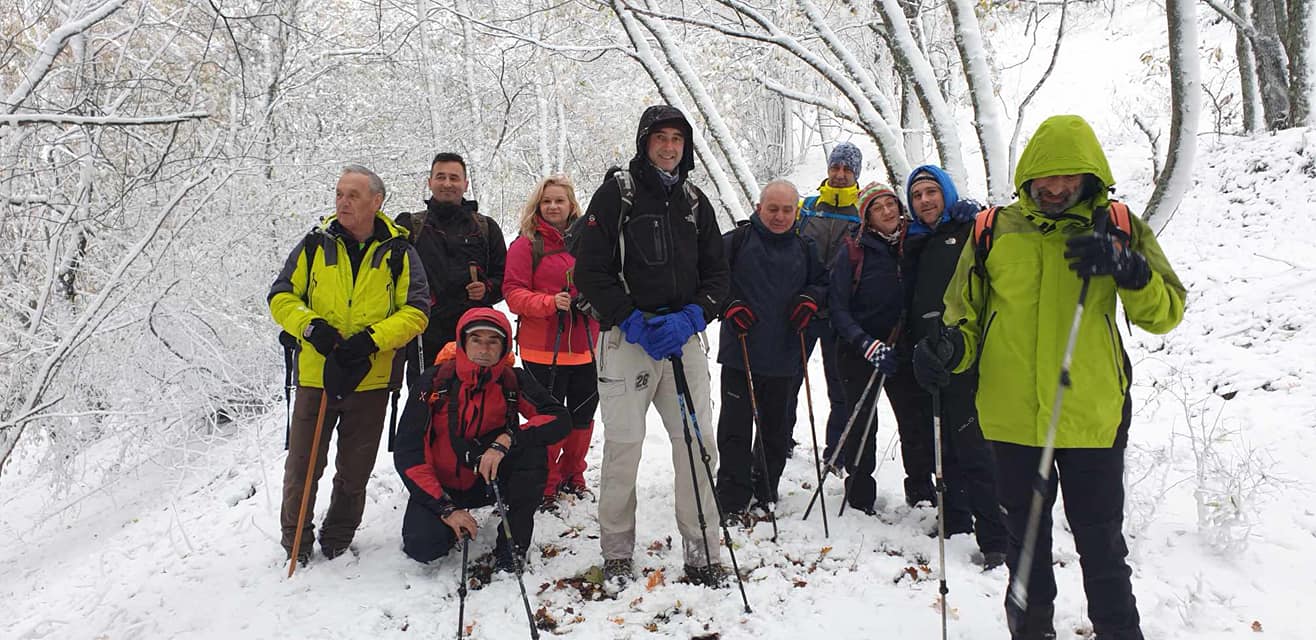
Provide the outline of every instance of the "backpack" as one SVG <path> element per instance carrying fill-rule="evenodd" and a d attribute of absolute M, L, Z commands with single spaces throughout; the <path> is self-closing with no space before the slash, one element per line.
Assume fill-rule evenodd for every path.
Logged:
<path fill-rule="evenodd" d="M 530 240 L 532 264 L 531 279 L 533 282 L 533 276 L 537 271 L 538 265 L 542 262 L 543 258 L 565 252 L 567 252 L 567 248 L 562 248 L 547 252 L 545 252 L 544 245 L 544 241 L 542 236 L 537 230 L 531 232 Z M 583 217 L 578 215 L 577 221 Z"/>
<path fill-rule="evenodd" d="M 625 243 L 622 231 L 625 220 L 632 208 L 635 195 L 634 179 L 627 170 L 615 166 L 609 169 L 605 177 L 605 183 L 610 178 L 617 182 L 621 197 L 621 210 L 618 215 L 617 230 L 618 255 L 624 272 L 625 256 Z M 580 238 L 588 225 L 589 216 L 581 216 L 571 223 L 564 235 L 565 250 L 574 257 L 579 258 Z M 696 213 L 699 201 L 699 193 L 689 181 L 683 181 L 681 187 L 691 211 Z M 619 273 L 623 289 L 629 296 L 630 290 L 623 273 Z"/>
<path fill-rule="evenodd" d="M 435 414 L 449 407 L 447 426 L 452 445 L 460 461 L 469 461 L 475 457 L 470 455 L 473 448 L 468 440 L 459 436 L 460 410 L 451 410 L 449 404 L 461 385 L 456 373 L 456 360 L 446 360 L 439 365 L 432 379 L 430 394 L 421 397 L 431 408 L 431 423 Z M 515 442 L 515 433 L 518 422 L 519 384 L 514 368 L 510 366 L 504 366 L 500 380 L 506 407 L 506 429 Z M 433 429 L 426 429 L 426 446 L 432 445 L 434 436 Z M 475 444 L 482 450 L 488 444 L 481 441 L 476 437 Z M 496 431 L 491 434 L 495 437 L 505 431 Z"/>
<path fill-rule="evenodd" d="M 409 232 L 408 242 L 414 242 L 419 236 L 424 227 L 427 220 L 428 210 L 424 209 L 419 211 L 409 213 L 409 223 L 406 227 Z M 487 266 L 490 258 L 489 235 L 489 219 L 478 212 L 478 204 L 471 214 L 477 226 L 479 234 L 485 241 L 486 256 L 484 262 Z"/>

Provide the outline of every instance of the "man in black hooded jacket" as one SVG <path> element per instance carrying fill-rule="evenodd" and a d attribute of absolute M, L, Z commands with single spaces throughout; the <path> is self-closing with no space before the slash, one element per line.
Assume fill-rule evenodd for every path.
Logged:
<path fill-rule="evenodd" d="M 597 352 L 600 403 L 603 421 L 604 446 L 600 486 L 599 517 L 605 577 L 624 582 L 634 576 L 631 561 L 635 538 L 636 484 L 646 425 L 646 413 L 651 403 L 658 411 L 671 441 L 677 526 L 683 538 L 686 573 L 692 583 L 721 584 L 720 548 L 711 479 L 698 461 L 693 479 L 683 431 L 683 423 L 670 356 L 680 356 L 689 388 L 688 409 L 694 411 L 713 467 L 717 462 L 717 447 L 713 438 L 707 351 L 696 336 L 720 310 L 730 282 L 721 237 L 711 205 L 698 189 L 685 183 L 695 163 L 691 126 L 679 109 L 660 104 L 644 111 L 637 131 L 637 152 L 624 176 L 610 175 L 591 198 L 576 250 L 575 284 L 599 317 L 601 329 Z M 629 183 L 633 201 L 627 207 L 623 183 Z"/>

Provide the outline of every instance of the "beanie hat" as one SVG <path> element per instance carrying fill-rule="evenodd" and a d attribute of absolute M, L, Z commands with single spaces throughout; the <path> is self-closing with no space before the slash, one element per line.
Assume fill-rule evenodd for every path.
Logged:
<path fill-rule="evenodd" d="M 884 196 L 891 196 L 895 199 L 902 216 L 905 214 L 905 208 L 894 190 L 884 183 L 872 182 L 867 185 L 860 191 L 859 198 L 859 209 L 861 220 L 866 221 L 868 208 L 877 198 Z"/>
<path fill-rule="evenodd" d="M 939 190 L 941 186 L 940 181 L 936 175 L 929 171 L 924 170 L 916 173 L 909 182 L 909 187 L 911 188 L 917 183 L 930 180 L 938 184 Z"/>
<path fill-rule="evenodd" d="M 862 154 L 858 147 L 848 142 L 842 142 L 834 147 L 828 159 L 828 166 L 841 165 L 851 170 L 854 174 L 857 180 L 861 172 L 862 166 Z"/>

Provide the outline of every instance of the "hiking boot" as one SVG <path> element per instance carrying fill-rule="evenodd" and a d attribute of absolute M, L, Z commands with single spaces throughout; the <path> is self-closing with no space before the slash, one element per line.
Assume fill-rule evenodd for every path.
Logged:
<path fill-rule="evenodd" d="M 989 571 L 1005 564 L 1006 560 L 1006 555 L 1004 551 L 983 552 L 983 571 Z"/>
<path fill-rule="evenodd" d="M 605 582 L 615 580 L 620 586 L 624 586 L 633 580 L 633 571 L 632 560 L 628 558 L 620 559 L 605 559 L 603 567 L 603 577 Z"/>
<path fill-rule="evenodd" d="M 589 499 L 591 501 L 595 498 L 593 492 L 583 484 L 578 484 L 569 482 L 563 484 L 558 491 L 562 494 L 570 495 L 579 500 Z"/>
<path fill-rule="evenodd" d="M 304 547 L 299 550 L 297 557 L 297 563 L 299 566 L 304 568 L 308 566 L 311 555 L 311 549 Z M 291 549 L 285 549 L 285 562 L 291 558 Z"/>
<path fill-rule="evenodd" d="M 517 573 L 518 563 L 517 559 L 511 549 L 510 545 L 500 545 L 495 547 L 494 552 L 494 570 L 498 572 Z"/>
<path fill-rule="evenodd" d="M 728 572 L 720 562 L 697 567 L 686 564 L 684 568 L 686 581 L 690 584 L 716 589 L 725 586 Z"/>
<path fill-rule="evenodd" d="M 558 498 L 558 494 L 552 494 L 543 496 L 538 511 L 542 513 L 557 513 L 559 509 Z"/>
<path fill-rule="evenodd" d="M 321 548 L 321 552 L 327 559 L 332 560 L 348 552 L 349 548 L 345 546 L 343 547 L 328 546 L 322 545 Z"/>
<path fill-rule="evenodd" d="M 722 524 L 727 527 L 735 527 L 737 526 L 744 527 L 749 520 L 749 517 L 747 513 L 743 511 L 730 511 L 723 514 Z"/>
<path fill-rule="evenodd" d="M 921 480 L 910 478 L 904 479 L 905 500 L 907 505 L 912 508 L 923 502 L 927 502 L 931 506 L 936 506 L 936 496 L 934 488 L 931 482 L 925 479 Z"/>

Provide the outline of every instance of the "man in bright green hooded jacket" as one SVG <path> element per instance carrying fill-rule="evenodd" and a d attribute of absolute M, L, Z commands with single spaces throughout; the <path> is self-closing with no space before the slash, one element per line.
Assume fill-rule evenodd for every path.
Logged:
<path fill-rule="evenodd" d="M 1007 562 L 1013 583 L 1019 563 L 1037 472 L 1047 438 L 1063 360 L 1084 280 L 1088 287 L 1069 372 L 1071 382 L 1055 420 L 1055 451 L 1028 582 L 1026 611 L 1007 598 L 1006 612 L 1013 640 L 1054 639 L 1053 615 L 1056 590 L 1051 554 L 1051 513 L 1058 484 L 1080 559 L 1089 614 L 1096 636 L 1104 640 L 1143 639 L 1122 535 L 1124 450 L 1131 417 L 1131 363 L 1123 347 L 1115 310 L 1120 302 L 1131 324 L 1161 335 L 1181 322 L 1186 293 L 1148 226 L 1133 215 L 1128 235 L 1107 215 L 1114 178 L 1092 127 L 1078 116 L 1052 116 L 1040 126 L 1021 155 L 1014 179 L 1019 199 L 997 211 L 985 262 L 973 243 L 966 243 L 945 298 L 942 335 L 925 339 L 915 350 L 915 374 L 930 391 L 944 387 L 951 371 L 961 372 L 978 362 L 980 379 L 976 400 L 983 435 L 994 447 L 999 497 L 1009 532 Z"/>
<path fill-rule="evenodd" d="M 316 487 L 325 467 L 330 438 L 337 425 L 338 445 L 333 490 L 319 537 L 322 553 L 331 559 L 347 551 L 362 518 L 368 480 L 376 459 L 390 390 L 400 386 L 403 362 L 397 350 L 423 331 L 428 322 L 430 291 L 418 256 L 406 239 L 406 232 L 380 211 L 386 189 L 377 174 L 360 165 L 345 166 L 337 184 L 335 214 L 296 245 L 270 288 L 268 301 L 273 319 L 289 334 L 300 337 L 297 371 L 297 392 L 288 438 L 281 513 L 282 547 L 291 556 L 322 396 L 328 395 L 304 520 L 302 544 L 297 550 L 299 563 L 307 563 L 314 538 L 313 518 Z"/>

